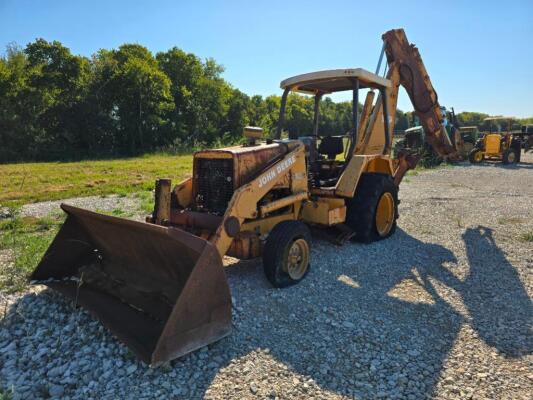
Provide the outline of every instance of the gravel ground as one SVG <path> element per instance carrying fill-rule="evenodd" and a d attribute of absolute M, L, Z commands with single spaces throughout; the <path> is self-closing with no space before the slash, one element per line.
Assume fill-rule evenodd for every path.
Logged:
<path fill-rule="evenodd" d="M 521 240 L 522 235 L 533 230 L 533 157 L 529 155 L 519 167 L 504 167 L 498 164 L 465 165 L 431 171 L 412 176 L 402 185 L 399 226 L 393 238 L 369 245 L 349 244 L 339 248 L 315 238 L 313 245 L 311 272 L 301 284 L 281 290 L 271 288 L 264 277 L 260 262 L 225 260 L 234 303 L 234 331 L 228 338 L 154 370 L 139 362 L 97 322 L 52 291 L 37 287 L 23 294 L 4 296 L 4 317 L 0 327 L 0 386 L 14 392 L 14 398 L 121 398 L 300 399 L 304 398 L 491 399 L 530 399 L 533 388 L 533 304 L 533 243 Z"/>
<path fill-rule="evenodd" d="M 42 217 L 50 214 L 61 213 L 60 206 L 61 203 L 66 203 L 70 205 L 91 210 L 95 210 L 109 212 L 119 209 L 125 212 L 134 214 L 134 219 L 142 219 L 139 215 L 144 213 L 139 208 L 139 198 L 134 195 L 122 196 L 114 195 L 108 196 L 94 196 L 53 201 L 42 202 L 27 204 L 22 206 L 20 212 L 22 216 L 27 216 Z"/>

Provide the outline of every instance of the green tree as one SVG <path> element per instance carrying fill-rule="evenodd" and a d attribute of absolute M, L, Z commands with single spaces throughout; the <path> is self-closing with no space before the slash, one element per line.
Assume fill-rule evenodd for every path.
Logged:
<path fill-rule="evenodd" d="M 251 118 L 253 115 L 253 111 L 251 101 L 249 97 L 237 89 L 234 89 L 231 94 L 229 100 L 229 105 L 222 129 L 223 131 L 223 137 L 233 141 L 240 140 L 244 126 L 250 125 Z"/>
<path fill-rule="evenodd" d="M 401 110 L 397 108 L 395 120 L 395 125 L 394 129 L 397 130 L 404 130 L 408 129 L 409 126 L 408 115 Z"/>
<path fill-rule="evenodd" d="M 476 125 L 479 126 L 483 125 L 483 119 L 489 116 L 487 114 L 476 112 L 462 112 L 458 114 L 457 115 L 457 119 L 460 125 L 463 126 L 472 126 Z"/>
<path fill-rule="evenodd" d="M 204 68 L 200 59 L 193 54 L 187 53 L 175 47 L 165 52 L 160 52 L 156 56 L 160 69 L 169 77 L 171 84 L 171 92 L 174 102 L 174 108 L 168 116 L 171 125 L 170 128 L 173 138 L 183 142 L 188 142 L 191 127 L 195 126 L 198 117 L 194 105 L 194 97 L 193 93 L 197 92 L 199 82 L 204 74 Z"/>
<path fill-rule="evenodd" d="M 85 129 L 78 116 L 80 102 L 84 98 L 90 71 L 89 62 L 86 58 L 72 55 L 69 50 L 57 41 L 49 42 L 43 39 L 39 39 L 27 45 L 24 51 L 27 57 L 26 68 L 27 87 L 19 95 L 31 104 L 33 118 L 37 118 L 36 126 L 28 127 L 33 136 L 31 151 L 36 155 L 45 152 L 51 155 L 64 153 L 68 148 L 77 148 L 80 133 Z"/>
<path fill-rule="evenodd" d="M 126 44 L 110 52 L 101 50 L 95 58 L 97 69 L 103 76 L 99 80 L 100 84 L 94 97 L 99 99 L 101 106 L 113 121 L 115 133 L 115 144 L 120 151 L 132 154 L 152 150 L 167 143 L 166 117 L 174 107 L 170 89 L 171 85 L 170 80 L 164 72 L 159 69 L 157 61 L 145 47 L 135 44 Z"/>
<path fill-rule="evenodd" d="M 8 45 L 6 52 L 6 56 L 0 59 L 0 161 L 5 160 L 17 160 L 23 152 L 25 148 L 32 140 L 30 127 L 34 119 L 23 94 L 26 90 L 27 85 L 25 72 L 27 63 L 26 56 L 22 49 L 15 45 Z"/>

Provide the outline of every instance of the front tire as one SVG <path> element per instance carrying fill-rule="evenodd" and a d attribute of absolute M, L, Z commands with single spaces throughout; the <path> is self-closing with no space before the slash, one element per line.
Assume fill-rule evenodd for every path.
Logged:
<path fill-rule="evenodd" d="M 469 160 L 471 164 L 476 164 L 480 163 L 484 160 L 484 156 L 483 151 L 477 148 L 474 148 L 469 154 Z"/>
<path fill-rule="evenodd" d="M 354 240 L 365 243 L 369 243 L 387 238 L 395 232 L 397 223 L 398 213 L 398 189 L 394 183 L 393 179 L 390 175 L 379 173 L 363 173 L 358 184 L 355 197 L 349 201 L 347 210 L 346 223 L 355 233 Z"/>
<path fill-rule="evenodd" d="M 310 251 L 311 235 L 308 227 L 303 223 L 299 221 L 283 221 L 275 226 L 269 234 L 263 252 L 263 266 L 265 274 L 267 278 L 273 286 L 278 288 L 287 287 L 295 284 L 302 280 L 307 274 L 310 268 Z"/>
<path fill-rule="evenodd" d="M 513 164 L 518 162 L 519 157 L 515 148 L 510 148 L 504 152 L 503 155 L 502 160 L 503 164 Z"/>

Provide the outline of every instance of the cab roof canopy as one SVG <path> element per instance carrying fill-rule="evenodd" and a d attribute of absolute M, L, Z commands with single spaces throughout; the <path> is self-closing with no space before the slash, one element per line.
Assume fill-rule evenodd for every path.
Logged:
<path fill-rule="evenodd" d="M 393 86 L 389 80 L 361 68 L 354 69 L 338 69 L 313 72 L 299 75 L 283 80 L 280 84 L 281 88 L 308 94 L 313 94 L 322 93 L 326 94 L 341 91 L 351 90 L 355 87 L 353 82 L 356 77 L 359 81 L 359 88 L 376 88 L 376 89 Z"/>

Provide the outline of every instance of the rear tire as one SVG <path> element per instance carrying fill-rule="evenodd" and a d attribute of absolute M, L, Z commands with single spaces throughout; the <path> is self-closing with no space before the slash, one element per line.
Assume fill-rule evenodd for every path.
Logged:
<path fill-rule="evenodd" d="M 266 277 L 274 287 L 282 288 L 296 284 L 306 276 L 310 268 L 310 251 L 311 235 L 308 227 L 303 223 L 299 221 L 283 221 L 275 226 L 269 234 L 263 252 L 263 266 Z"/>
<path fill-rule="evenodd" d="M 514 164 L 518 162 L 519 156 L 517 153 L 516 149 L 511 147 L 503 153 L 502 160 L 503 164 Z"/>
<path fill-rule="evenodd" d="M 473 148 L 475 149 L 471 150 L 468 157 L 471 164 L 476 164 L 480 163 L 484 160 L 484 156 L 483 151 L 477 148 Z"/>
<path fill-rule="evenodd" d="M 356 192 L 355 197 L 349 200 L 347 210 L 346 223 L 355 233 L 354 240 L 365 243 L 369 243 L 387 238 L 395 232 L 397 223 L 398 213 L 398 189 L 394 183 L 393 179 L 390 175 L 379 173 L 363 173 L 359 181 Z"/>

